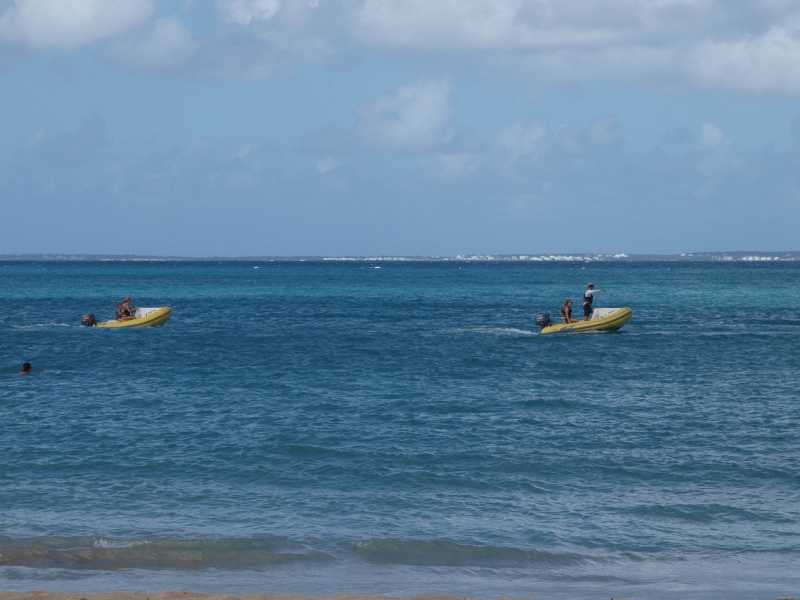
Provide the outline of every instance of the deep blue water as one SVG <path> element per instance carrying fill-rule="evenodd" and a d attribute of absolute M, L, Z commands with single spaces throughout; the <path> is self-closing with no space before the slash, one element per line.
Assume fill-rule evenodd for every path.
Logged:
<path fill-rule="evenodd" d="M 690 263 L 47 263 L 0 263 L 0 588 L 71 590 L 190 588 L 202 591 L 407 594 L 437 592 L 485 597 L 592 598 L 773 598 L 800 594 L 800 264 Z M 595 305 L 632 307 L 635 318 L 619 332 L 540 337 L 532 317 L 543 310 L 555 315 L 567 296 L 578 300 L 589 280 L 608 290 Z M 141 306 L 171 306 L 175 316 L 162 328 L 116 331 L 78 327 L 82 313 L 110 319 L 115 303 L 128 294 Z M 24 360 L 33 363 L 34 376 L 14 376 Z"/>

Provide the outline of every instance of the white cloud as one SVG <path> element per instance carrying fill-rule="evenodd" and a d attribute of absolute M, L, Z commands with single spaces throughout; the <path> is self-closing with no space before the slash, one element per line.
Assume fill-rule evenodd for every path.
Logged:
<path fill-rule="evenodd" d="M 331 157 L 326 158 L 321 160 L 316 163 L 316 168 L 320 174 L 325 174 L 333 172 L 337 169 L 343 164 L 338 160 Z"/>
<path fill-rule="evenodd" d="M 197 52 L 197 45 L 192 39 L 191 34 L 177 16 L 158 19 L 143 31 L 111 44 L 108 51 L 111 58 L 116 61 L 132 67 L 144 69 L 173 69 L 181 66 Z"/>
<path fill-rule="evenodd" d="M 82 164 L 93 157 L 102 149 L 110 144 L 105 135 L 105 121 L 100 113 L 95 112 L 85 119 L 76 130 L 50 135 L 46 130 L 42 129 L 32 134 L 20 149 L 19 158 L 22 164 L 38 164 L 51 168 L 73 168 Z"/>
<path fill-rule="evenodd" d="M 356 16 L 357 35 L 372 44 L 416 49 L 485 50 L 586 48 L 591 49 L 623 44 L 638 44 L 642 45 L 692 43 L 729 37 L 744 39 L 762 34 L 798 12 L 800 8 L 795 0 L 738 2 L 727 0 L 439 0 L 363 0 Z"/>
<path fill-rule="evenodd" d="M 521 156 L 528 156 L 535 159 L 544 151 L 546 142 L 547 133 L 547 129 L 544 124 L 535 122 L 528 125 L 521 122 L 517 122 L 500 130 L 496 136 L 495 142 L 498 146 L 511 155 L 513 160 Z"/>
<path fill-rule="evenodd" d="M 587 128 L 586 136 L 589 143 L 595 146 L 610 146 L 617 145 L 620 141 L 617 132 L 619 125 L 618 120 L 612 115 L 607 115 L 597 119 Z"/>
<path fill-rule="evenodd" d="M 728 150 L 731 143 L 720 128 L 711 123 L 705 123 L 701 129 L 701 147 L 710 151 L 705 153 L 697 167 L 697 172 L 703 177 L 703 181 L 695 190 L 695 195 L 699 198 L 704 199 L 710 197 L 721 184 L 723 174 L 730 168 L 735 161 Z"/>
<path fill-rule="evenodd" d="M 415 50 L 432 49 L 475 49 L 496 47 L 498 43 L 516 45 L 526 36 L 526 32 L 514 22 L 520 2 L 503 0 L 440 0 L 433 2 L 426 0 L 365 0 L 357 15 L 356 34 L 369 44 L 390 47 L 403 47 Z"/>
<path fill-rule="evenodd" d="M 726 137 L 721 129 L 712 123 L 705 123 L 701 129 L 701 143 L 702 147 L 712 149 L 720 152 L 726 149 L 730 146 L 730 140 Z"/>
<path fill-rule="evenodd" d="M 149 19 L 154 9 L 154 0 L 14 0 L 13 4 L 0 15 L 0 41 L 25 44 L 37 49 L 51 48 L 72 49 L 113 37 L 125 32 Z"/>
<path fill-rule="evenodd" d="M 420 55 L 458 55 L 490 67 L 509 70 L 540 83 L 594 80 L 610 80 L 675 89 L 712 89 L 739 94 L 800 95 L 800 3 L 795 0 L 758 0 L 747 2 L 720 0 L 488 0 L 363 0 L 354 20 L 354 37 L 367 47 L 383 51 L 404 51 Z"/>
<path fill-rule="evenodd" d="M 253 149 L 252 144 L 242 144 L 235 153 L 232 154 L 231 158 L 237 159 L 239 160 L 243 160 L 248 157 L 251 153 Z"/>
<path fill-rule="evenodd" d="M 240 25 L 248 25 L 254 22 L 270 20 L 275 16 L 280 8 L 280 0 L 216 0 L 217 9 L 222 18 L 228 22 Z"/>
<path fill-rule="evenodd" d="M 447 182 L 451 182 L 463 180 L 477 174 L 480 170 L 484 158 L 480 155 L 472 153 L 436 153 L 424 160 L 423 167 L 423 173 L 429 178 Z"/>
<path fill-rule="evenodd" d="M 188 68 L 205 77 L 267 79 L 286 66 L 328 60 L 337 53 L 349 61 L 355 50 L 428 59 L 445 58 L 460 66 L 467 63 L 496 72 L 509 73 L 538 85 L 590 81 L 610 81 L 674 90 L 707 90 L 738 95 L 800 97 L 800 0 L 341 0 L 332 3 L 313 0 L 214 0 L 221 26 L 191 40 L 173 24 L 152 25 L 149 47 L 165 49 L 151 58 L 141 52 L 141 68 L 164 68 L 165 63 L 180 64 L 193 44 L 197 44 L 197 55 Z M 13 44 L 12 52 L 48 48 L 72 49 L 128 35 L 152 20 L 155 0 L 0 0 L 0 43 Z M 7 50 L 0 63 L 19 59 Z M 166 60 L 169 46 L 176 49 L 175 60 Z M 194 0 L 183 0 L 184 8 L 194 7 Z"/>
<path fill-rule="evenodd" d="M 452 111 L 450 104 L 451 84 L 448 79 L 424 79 L 400 87 L 395 94 L 384 94 L 374 103 L 361 108 L 358 113 L 359 119 L 358 132 L 365 144 L 378 147 L 417 150 L 433 147 L 443 141 L 443 128 L 450 118 Z"/>
<path fill-rule="evenodd" d="M 331 57 L 342 44 L 342 39 L 338 37 L 345 28 L 342 23 L 344 14 L 350 14 L 340 6 L 327 3 L 319 5 L 303 0 L 216 0 L 217 12 L 225 25 L 198 40 L 200 48 L 191 68 L 205 78 L 266 80 L 296 65 L 321 62 Z"/>
<path fill-rule="evenodd" d="M 619 124 L 615 116 L 611 115 L 598 117 L 585 128 L 579 128 L 572 125 L 561 125 L 555 132 L 554 136 L 556 145 L 568 154 L 576 156 L 599 151 L 605 151 L 622 146 L 623 141 L 618 134 Z"/>
<path fill-rule="evenodd" d="M 795 21 L 773 27 L 759 36 L 737 40 L 718 42 L 706 42 L 699 45 L 695 52 L 695 76 L 698 81 L 703 81 L 728 89 L 733 89 L 749 94 L 763 93 L 794 96 L 800 95 L 800 22 Z"/>

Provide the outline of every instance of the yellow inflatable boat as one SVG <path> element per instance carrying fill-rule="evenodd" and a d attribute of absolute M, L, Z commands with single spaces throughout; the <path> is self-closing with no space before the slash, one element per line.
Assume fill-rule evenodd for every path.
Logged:
<path fill-rule="evenodd" d="M 103 322 L 96 322 L 93 315 L 85 315 L 82 320 L 83 325 L 105 328 L 122 328 L 159 326 L 164 324 L 171 318 L 172 314 L 171 308 L 167 307 L 162 307 L 158 308 L 138 308 L 134 314 L 135 319 L 120 321 L 114 320 Z"/>
<path fill-rule="evenodd" d="M 549 315 L 543 315 L 537 316 L 536 321 L 542 328 L 541 334 L 562 333 L 574 333 L 596 331 L 609 331 L 618 330 L 632 318 L 632 309 L 625 307 L 623 308 L 596 308 L 593 312 L 590 321 L 581 321 L 573 323 L 551 324 L 549 321 Z"/>

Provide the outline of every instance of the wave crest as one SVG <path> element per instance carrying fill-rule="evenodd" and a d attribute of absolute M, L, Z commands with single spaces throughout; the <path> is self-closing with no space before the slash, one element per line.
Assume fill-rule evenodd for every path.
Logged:
<path fill-rule="evenodd" d="M 230 569 L 253 568 L 286 562 L 331 559 L 330 555 L 302 544 L 253 540 L 159 540 L 91 538 L 63 538 L 48 537 L 24 540 L 12 540 L 0 537 L 0 566 L 22 566 L 32 568 L 55 568 L 80 570 L 153 569 L 177 569 L 186 570 L 218 567 Z"/>
<path fill-rule="evenodd" d="M 407 541 L 396 539 L 380 539 L 376 540 L 356 540 L 345 543 L 351 552 L 365 560 L 378 563 L 429 566 L 522 567 L 536 563 L 563 564 L 580 562 L 584 558 L 575 554 L 561 554 L 523 550 L 518 548 L 477 545 L 466 545 L 444 540 L 424 541 Z"/>

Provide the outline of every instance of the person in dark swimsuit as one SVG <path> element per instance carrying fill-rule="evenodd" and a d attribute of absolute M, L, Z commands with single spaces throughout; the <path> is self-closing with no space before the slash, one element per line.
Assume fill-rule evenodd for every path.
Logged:
<path fill-rule="evenodd" d="M 573 302 L 571 299 L 567 299 L 565 303 L 561 308 L 561 313 L 565 324 L 573 323 L 577 323 L 579 321 L 576 319 L 572 319 L 571 314 L 571 309 Z"/>
<path fill-rule="evenodd" d="M 589 321 L 593 310 L 592 306 L 594 294 L 601 292 L 605 293 L 605 289 L 599 290 L 594 290 L 595 286 L 593 283 L 589 283 L 586 290 L 583 295 L 583 300 L 584 320 Z"/>
<path fill-rule="evenodd" d="M 127 297 L 123 302 L 120 308 L 121 315 L 119 316 L 117 320 L 126 321 L 136 319 L 135 314 L 136 308 L 130 306 L 131 298 Z"/>

